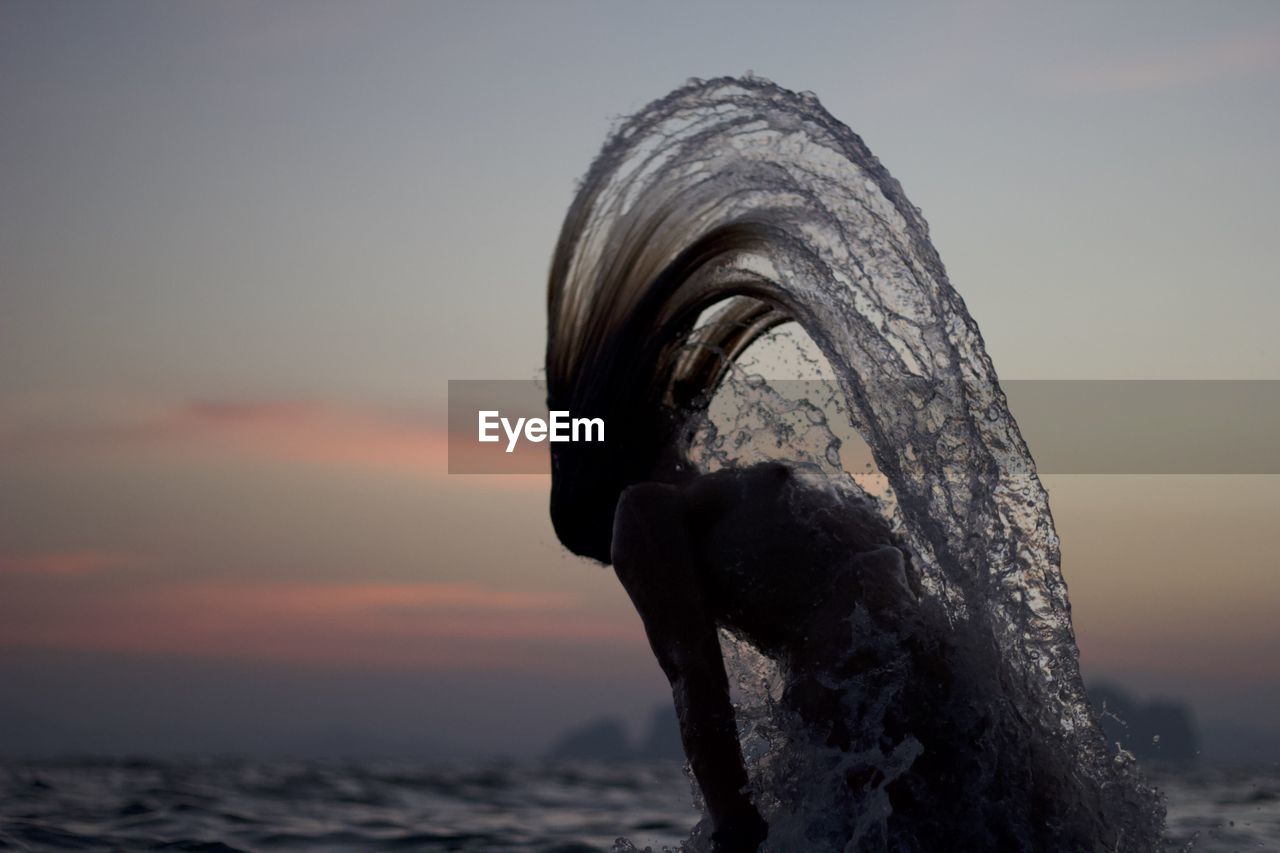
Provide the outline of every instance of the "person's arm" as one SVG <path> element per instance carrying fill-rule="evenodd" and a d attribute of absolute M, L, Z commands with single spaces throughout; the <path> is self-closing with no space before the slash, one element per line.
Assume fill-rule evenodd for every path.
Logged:
<path fill-rule="evenodd" d="M 613 566 L 643 622 L 653 652 L 671 684 L 684 747 L 715 827 L 713 838 L 715 849 L 724 853 L 754 853 L 767 833 L 766 825 L 747 795 L 748 780 L 737 737 L 736 724 L 714 619 L 703 599 L 687 531 L 682 498 L 677 488 L 655 483 L 633 485 L 623 493 L 616 512 L 612 548 Z"/>

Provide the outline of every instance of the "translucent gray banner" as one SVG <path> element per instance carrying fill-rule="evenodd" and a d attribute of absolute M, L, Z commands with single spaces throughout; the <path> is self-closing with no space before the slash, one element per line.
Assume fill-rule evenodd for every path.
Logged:
<path fill-rule="evenodd" d="M 1002 382 L 1009 404 L 1042 474 L 1280 474 L 1280 380 L 1012 380 Z M 552 437 L 572 440 L 572 411 L 551 424 L 542 384 L 529 380 L 449 380 L 449 474 L 547 474 Z M 847 424 L 834 383 L 818 380 L 770 380 L 768 385 L 788 400 L 806 399 L 825 409 L 833 424 Z M 849 470 L 863 470 L 872 460 L 854 430 L 836 427 L 844 444 L 841 455 Z M 488 441 L 480 441 L 482 411 L 487 413 Z M 586 430 L 578 429 L 577 440 L 587 440 Z M 603 424 L 603 440 L 608 441 L 608 424 Z"/>

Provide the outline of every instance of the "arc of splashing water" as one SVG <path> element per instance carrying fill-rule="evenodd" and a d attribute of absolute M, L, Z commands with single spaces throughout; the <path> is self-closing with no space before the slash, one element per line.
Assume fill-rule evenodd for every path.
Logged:
<path fill-rule="evenodd" d="M 568 214 L 553 264 L 549 292 L 548 388 L 563 399 L 608 395 L 599 378 L 626 379 L 634 408 L 684 404 L 720 379 L 722 360 L 705 356 L 712 351 L 733 356 L 778 323 L 794 319 L 807 331 L 834 368 L 854 421 L 895 493 L 905 532 L 931 585 L 961 619 L 975 604 L 994 614 L 1000 654 L 1035 685 L 1046 730 L 1061 732 L 1092 753 L 1100 747 L 1080 677 L 1054 524 L 1031 456 L 1010 413 L 976 325 L 949 281 L 920 212 L 858 136 L 826 112 L 812 94 L 796 94 L 757 77 L 691 82 L 642 110 L 619 126 L 589 171 Z M 694 330 L 699 312 L 723 302 L 718 318 Z M 690 337 L 707 345 L 690 352 Z"/>
<path fill-rule="evenodd" d="M 978 657 L 990 664 L 992 712 L 1009 722 L 1009 729 L 1059 755 L 1059 770 L 1091 793 L 1076 801 L 1102 837 L 1131 849 L 1155 849 L 1163 808 L 1125 760 L 1111 761 L 1081 680 L 1054 523 L 1030 453 L 1010 412 L 975 322 L 947 277 L 920 212 L 858 136 L 826 112 L 815 98 L 752 77 L 692 81 L 621 123 L 585 176 L 565 221 L 551 266 L 546 386 L 556 407 L 640 424 L 604 457 L 559 461 L 553 448 L 553 521 L 557 487 L 589 471 L 595 491 L 567 492 L 583 513 L 608 522 L 619 489 L 645 475 L 666 420 L 653 412 L 685 413 L 720 382 L 730 360 L 774 326 L 793 319 L 810 335 L 833 369 L 852 419 L 894 492 L 894 512 L 925 579 L 954 622 L 981 626 Z"/>

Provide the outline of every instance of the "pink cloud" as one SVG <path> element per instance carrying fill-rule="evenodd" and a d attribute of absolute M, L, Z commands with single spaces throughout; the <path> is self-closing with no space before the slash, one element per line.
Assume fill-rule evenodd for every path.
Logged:
<path fill-rule="evenodd" d="M 440 474 L 446 469 L 447 435 L 442 429 L 415 420 L 388 415 L 384 413 L 298 401 L 237 402 L 203 401 L 190 403 L 166 415 L 160 422 L 161 434 L 176 440 L 196 442 L 243 454 L 263 455 L 276 459 Z"/>
<path fill-rule="evenodd" d="M 555 669 L 567 648 L 642 650 L 644 642 L 639 623 L 589 611 L 571 594 L 554 591 L 498 589 L 471 583 L 203 582 L 155 583 L 130 589 L 102 590 L 81 598 L 62 596 L 53 608 L 43 608 L 38 598 L 25 603 L 14 598 L 0 603 L 0 648 L 53 648 L 238 660 L 271 660 L 315 665 L 406 666 L 433 668 L 469 668 L 519 665 Z"/>
<path fill-rule="evenodd" d="M 1153 91 L 1240 77 L 1280 69 L 1280 33 L 1257 32 L 1237 34 L 1171 52 L 1136 54 L 1120 59 L 1071 68 L 1057 75 L 1053 86 L 1065 93 L 1074 94 Z"/>
<path fill-rule="evenodd" d="M 130 419 L 106 423 L 12 425 L 0 431 L 0 456 L 28 458 L 36 454 L 162 452 L 198 457 L 210 454 L 304 464 L 377 469 L 391 473 L 448 477 L 448 431 L 422 416 L 306 400 L 202 400 L 136 414 Z M 536 475 L 452 476 L 451 483 L 545 489 L 546 481 Z"/>
<path fill-rule="evenodd" d="M 85 550 L 19 554 L 0 554 L 0 576 L 76 577 L 112 569 L 137 562 L 135 558 L 123 553 Z"/>

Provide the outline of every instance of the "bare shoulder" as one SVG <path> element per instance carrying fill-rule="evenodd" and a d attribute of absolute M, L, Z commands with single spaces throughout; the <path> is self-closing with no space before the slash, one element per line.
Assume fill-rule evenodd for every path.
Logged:
<path fill-rule="evenodd" d="M 657 512 L 665 513 L 678 510 L 686 501 L 682 488 L 667 483 L 652 481 L 646 481 L 630 485 L 621 492 L 615 512 L 615 521 L 637 515 L 647 515 Z"/>
<path fill-rule="evenodd" d="M 817 473 L 781 462 L 771 461 L 744 468 L 724 469 L 692 477 L 679 483 L 641 482 L 624 489 L 615 514 L 615 535 L 622 526 L 650 528 L 656 525 L 686 524 L 701 534 L 730 531 L 753 538 L 767 528 L 778 538 L 783 528 L 810 528 L 826 540 L 837 539 L 856 551 L 869 550 L 881 545 L 900 545 L 888 524 L 871 502 L 857 495 L 841 492 Z M 794 537 L 781 537 L 794 542 Z"/>
<path fill-rule="evenodd" d="M 702 531 L 716 526 L 729 517 L 735 518 L 758 511 L 778 498 L 795 474 L 783 463 L 770 462 L 742 469 L 727 469 L 698 475 L 674 484 L 658 481 L 646 481 L 633 484 L 622 491 L 614 514 L 614 537 L 627 541 L 642 528 L 678 523 L 691 524 Z"/>
<path fill-rule="evenodd" d="M 841 490 L 819 471 L 778 462 L 769 462 L 741 469 L 727 469 L 700 476 L 679 486 L 686 517 L 697 519 L 705 528 L 711 525 L 725 525 L 740 532 L 759 526 L 767 527 L 777 532 L 779 528 L 802 528 L 828 541 L 839 541 L 849 550 L 860 552 L 887 545 L 901 548 L 903 544 L 875 503 L 863 495 Z"/>
<path fill-rule="evenodd" d="M 728 468 L 698 476 L 682 484 L 681 491 L 690 502 L 697 505 L 718 504 L 728 501 L 736 503 L 779 491 L 792 481 L 794 473 L 790 467 L 782 462 L 771 461 L 745 468 Z"/>

